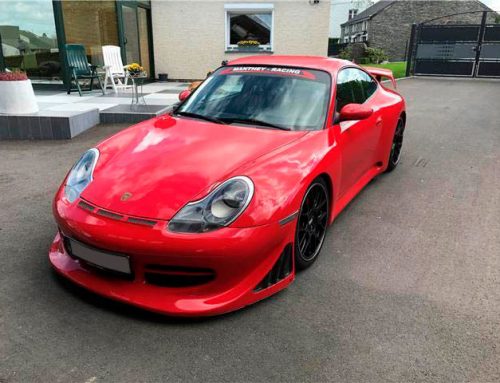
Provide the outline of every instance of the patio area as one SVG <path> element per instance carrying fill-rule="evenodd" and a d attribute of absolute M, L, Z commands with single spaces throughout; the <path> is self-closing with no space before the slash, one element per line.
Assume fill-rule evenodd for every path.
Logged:
<path fill-rule="evenodd" d="M 36 90 L 35 95 L 40 111 L 34 114 L 24 115 L 0 115 L 0 140 L 25 139 L 70 139 L 100 123 L 135 123 L 167 113 L 178 100 L 178 93 L 187 88 L 188 84 L 179 82 L 156 82 L 143 85 L 142 90 L 143 104 L 137 105 L 132 105 L 132 89 L 122 89 L 117 95 L 108 89 L 104 95 L 98 90 L 84 93 L 81 98 L 76 92 L 69 95 L 64 91 L 60 90 L 49 91 L 45 90 Z"/>

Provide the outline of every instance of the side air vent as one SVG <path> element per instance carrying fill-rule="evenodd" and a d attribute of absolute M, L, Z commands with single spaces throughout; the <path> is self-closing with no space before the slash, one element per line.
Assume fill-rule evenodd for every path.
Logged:
<path fill-rule="evenodd" d="M 78 204 L 79 207 L 85 210 L 91 211 L 92 212 L 94 211 L 94 207 L 91 205 L 81 200 Z"/>
<path fill-rule="evenodd" d="M 139 218 L 128 217 L 127 222 L 138 224 L 140 225 L 153 226 L 157 223 L 157 221 Z"/>
<path fill-rule="evenodd" d="M 201 268 L 178 266 L 172 266 L 153 264 L 149 264 L 145 266 L 145 279 L 147 283 L 165 287 L 188 287 L 195 286 L 207 283 L 215 279 L 215 271 L 208 268 Z"/>
<path fill-rule="evenodd" d="M 284 249 L 281 255 L 271 270 L 263 279 L 254 289 L 254 293 L 260 291 L 275 284 L 289 275 L 292 271 L 292 244 L 288 244 Z"/>
<path fill-rule="evenodd" d="M 127 216 L 96 207 L 86 201 L 80 200 L 78 206 L 83 209 L 105 217 L 121 221 L 126 220 L 126 222 L 141 225 L 152 227 L 156 225 L 159 221 L 154 220 Z"/>
<path fill-rule="evenodd" d="M 97 212 L 98 215 L 104 216 L 112 219 L 119 220 L 123 219 L 123 215 L 118 214 L 114 213 L 101 209 L 100 208 Z"/>

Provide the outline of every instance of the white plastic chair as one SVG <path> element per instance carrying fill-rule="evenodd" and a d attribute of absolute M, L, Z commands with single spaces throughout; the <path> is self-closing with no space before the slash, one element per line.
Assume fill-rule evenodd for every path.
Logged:
<path fill-rule="evenodd" d="M 102 46 L 102 52 L 103 56 L 104 68 L 106 72 L 105 77 L 104 87 L 106 90 L 110 84 L 113 89 L 114 93 L 118 93 L 118 90 L 121 89 L 129 88 L 133 85 L 128 85 L 129 76 L 128 72 L 124 68 L 121 56 L 121 50 L 119 46 L 105 45 L 107 46 Z"/>

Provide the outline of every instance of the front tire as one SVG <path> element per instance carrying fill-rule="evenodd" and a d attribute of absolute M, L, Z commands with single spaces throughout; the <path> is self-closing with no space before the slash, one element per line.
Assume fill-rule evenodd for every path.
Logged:
<path fill-rule="evenodd" d="M 394 170 L 400 162 L 403 140 L 405 125 L 404 119 L 400 117 L 397 124 L 394 135 L 388 162 L 388 166 L 386 172 L 390 172 Z"/>
<path fill-rule="evenodd" d="M 324 180 L 320 178 L 314 181 L 308 188 L 303 199 L 299 213 L 295 237 L 295 264 L 297 269 L 302 270 L 307 268 L 312 265 L 317 258 L 323 245 L 328 224 L 329 212 L 329 203 L 328 188 Z"/>

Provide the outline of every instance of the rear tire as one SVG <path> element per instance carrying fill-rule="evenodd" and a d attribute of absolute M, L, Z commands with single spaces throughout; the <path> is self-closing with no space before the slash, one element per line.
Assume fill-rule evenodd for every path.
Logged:
<path fill-rule="evenodd" d="M 400 117 L 397 124 L 394 135 L 393 139 L 390 153 L 388 161 L 388 166 L 385 172 L 390 172 L 394 170 L 400 162 L 402 149 L 405 124 L 404 120 Z"/>
<path fill-rule="evenodd" d="M 307 268 L 312 265 L 319 255 L 325 239 L 329 216 L 329 200 L 328 187 L 323 179 L 317 178 L 308 188 L 302 202 L 298 217 L 295 238 L 295 264 L 297 269 L 302 270 Z"/>

